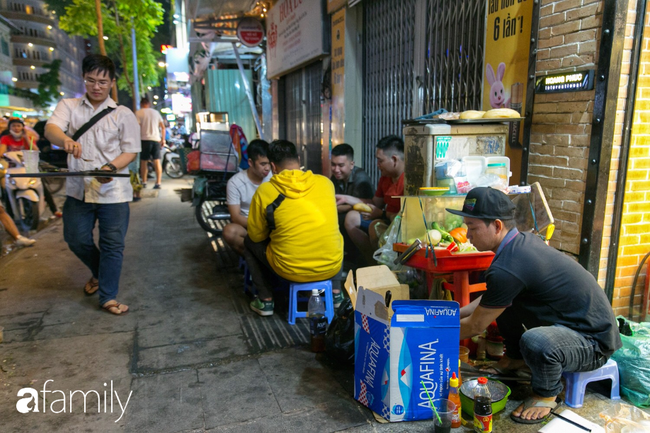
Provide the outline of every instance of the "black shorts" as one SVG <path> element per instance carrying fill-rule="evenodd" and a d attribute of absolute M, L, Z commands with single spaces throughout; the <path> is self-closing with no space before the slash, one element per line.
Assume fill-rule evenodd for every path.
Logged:
<path fill-rule="evenodd" d="M 140 157 L 141 161 L 156 160 L 160 160 L 160 153 L 161 147 L 159 142 L 146 140 L 141 140 L 141 146 L 142 148 Z"/>

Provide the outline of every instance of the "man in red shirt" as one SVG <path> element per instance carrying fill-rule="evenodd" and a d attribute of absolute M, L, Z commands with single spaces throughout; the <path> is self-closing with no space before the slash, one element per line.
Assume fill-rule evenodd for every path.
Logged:
<path fill-rule="evenodd" d="M 378 232 L 383 233 L 394 218 L 400 211 L 400 199 L 395 197 L 403 195 L 404 187 L 404 143 L 402 139 L 394 135 L 383 137 L 377 144 L 376 153 L 377 165 L 381 173 L 376 192 L 372 199 L 361 199 L 346 195 L 337 195 L 337 205 L 344 204 L 354 205 L 358 203 L 366 203 L 371 208 L 370 212 L 351 211 L 346 215 L 345 224 L 346 231 L 354 243 L 360 250 L 366 263 L 370 265 L 376 264 L 372 257 L 374 252 L 378 247 Z"/>
<path fill-rule="evenodd" d="M 23 120 L 17 118 L 11 118 L 8 123 L 9 134 L 3 136 L 0 140 L 0 155 L 4 155 L 4 153 L 14 151 L 19 151 L 23 149 L 29 149 L 29 143 L 25 132 Z"/>

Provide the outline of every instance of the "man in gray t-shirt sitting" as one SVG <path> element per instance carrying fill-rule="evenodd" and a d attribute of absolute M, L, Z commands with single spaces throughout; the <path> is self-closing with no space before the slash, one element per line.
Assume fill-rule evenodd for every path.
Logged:
<path fill-rule="evenodd" d="M 227 244 L 236 252 L 241 255 L 244 249 L 244 239 L 247 233 L 247 223 L 250 204 L 260 184 L 269 180 L 272 175 L 269 160 L 267 156 L 268 148 L 268 143 L 263 140 L 257 139 L 250 142 L 247 148 L 249 168 L 234 175 L 227 183 L 227 203 L 232 222 L 227 224 L 223 231 L 223 237 Z"/>

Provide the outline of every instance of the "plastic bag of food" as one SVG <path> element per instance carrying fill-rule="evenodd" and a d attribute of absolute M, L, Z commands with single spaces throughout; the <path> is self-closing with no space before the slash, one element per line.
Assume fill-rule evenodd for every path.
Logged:
<path fill-rule="evenodd" d="M 393 250 L 393 244 L 401 241 L 401 216 L 397 214 L 382 236 L 379 237 L 379 243 L 380 247 L 374 252 L 373 257 L 379 264 L 385 264 L 391 269 L 395 269 L 394 261 L 399 254 Z"/>
<path fill-rule="evenodd" d="M 621 403 L 616 403 L 598 415 L 606 421 L 605 430 L 608 433 L 650 433 L 650 415 L 639 409 L 633 406 Z"/>
<path fill-rule="evenodd" d="M 640 407 L 650 407 L 650 322 L 637 323 L 626 320 L 619 316 L 618 320 L 625 328 L 629 327 L 631 335 L 620 334 L 623 343 L 623 347 L 614 353 L 611 358 L 616 361 L 618 365 L 621 385 L 621 394 L 633 404 Z"/>

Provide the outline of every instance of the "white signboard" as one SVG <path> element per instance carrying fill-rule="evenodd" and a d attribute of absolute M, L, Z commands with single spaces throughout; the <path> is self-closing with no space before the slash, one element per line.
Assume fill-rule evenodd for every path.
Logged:
<path fill-rule="evenodd" d="M 279 0 L 268 13 L 267 20 L 267 78 L 275 78 L 290 70 L 324 54 L 323 49 L 323 11 L 321 0 Z"/>

